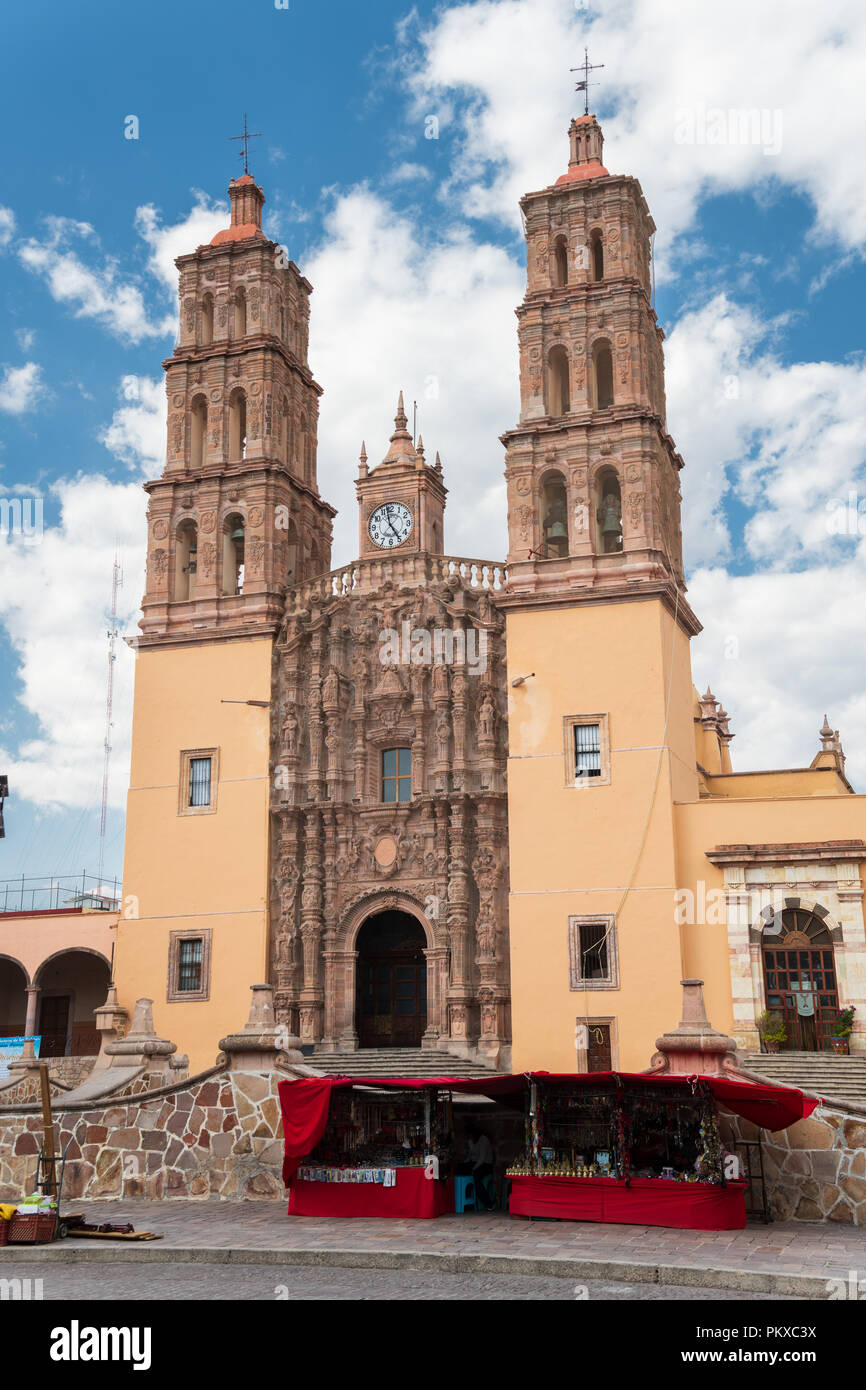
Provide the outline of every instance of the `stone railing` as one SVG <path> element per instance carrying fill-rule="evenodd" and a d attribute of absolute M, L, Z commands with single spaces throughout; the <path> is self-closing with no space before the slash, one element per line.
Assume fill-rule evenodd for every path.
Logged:
<path fill-rule="evenodd" d="M 485 590 L 493 595 L 504 590 L 507 579 L 505 562 L 417 553 L 403 556 L 385 554 L 354 562 L 290 589 L 286 599 L 286 612 L 295 614 L 312 605 L 359 591 L 377 588 L 388 581 L 399 587 L 421 587 L 432 584 L 449 584 L 476 592 Z"/>

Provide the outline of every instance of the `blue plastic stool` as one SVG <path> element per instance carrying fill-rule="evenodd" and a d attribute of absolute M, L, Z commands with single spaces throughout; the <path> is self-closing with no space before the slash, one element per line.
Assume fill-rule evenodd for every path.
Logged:
<path fill-rule="evenodd" d="M 470 1208 L 474 1211 L 478 1211 L 474 1177 L 468 1176 L 455 1176 L 454 1181 L 455 1207 L 455 1213 L 464 1214 L 466 1210 Z"/>

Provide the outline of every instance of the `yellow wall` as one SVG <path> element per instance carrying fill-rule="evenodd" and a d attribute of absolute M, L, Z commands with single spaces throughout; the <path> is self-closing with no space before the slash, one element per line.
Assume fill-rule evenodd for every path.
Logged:
<path fill-rule="evenodd" d="M 672 907 L 676 875 L 673 800 L 697 796 L 692 689 L 687 640 L 657 599 L 544 610 L 513 609 L 508 612 L 510 913 L 513 1009 L 514 1069 L 575 1070 L 575 1025 L 580 1018 L 616 1017 L 619 1047 L 613 1063 L 626 1071 L 647 1067 L 655 1037 L 678 1021 L 681 1011 L 680 941 Z M 621 989 L 573 991 L 569 988 L 568 916 L 617 912 Z M 607 712 L 610 726 L 611 783 L 577 789 L 565 785 L 563 717 Z M 659 761 L 669 691 L 670 707 L 665 749 Z M 529 672 L 536 675 L 514 690 L 510 681 Z M 646 830 L 646 841 L 635 870 L 635 857 Z M 623 891 L 633 877 L 633 886 L 623 904 Z"/>
<path fill-rule="evenodd" d="M 138 997 L 153 998 L 156 1031 L 176 1042 L 194 1071 L 213 1064 L 220 1038 L 244 1025 L 249 1011 L 250 985 L 266 980 L 267 946 L 269 752 L 269 709 L 221 701 L 270 700 L 272 641 L 260 639 L 140 651 L 136 671 L 131 777 L 128 801 L 123 905 L 116 952 L 116 976 L 120 1000 L 131 1012 Z M 213 930 L 209 1000 L 166 1003 L 169 933 L 200 928 Z M 220 749 L 216 813 L 178 815 L 180 751 L 212 747 Z"/>

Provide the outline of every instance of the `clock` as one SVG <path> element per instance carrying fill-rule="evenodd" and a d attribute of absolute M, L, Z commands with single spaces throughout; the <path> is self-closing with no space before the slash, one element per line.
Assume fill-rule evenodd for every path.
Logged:
<path fill-rule="evenodd" d="M 413 527 L 412 513 L 405 504 L 398 502 L 388 502 L 377 507 L 369 519 L 368 529 L 370 537 L 375 544 L 382 548 L 391 548 L 401 545 L 408 539 Z"/>

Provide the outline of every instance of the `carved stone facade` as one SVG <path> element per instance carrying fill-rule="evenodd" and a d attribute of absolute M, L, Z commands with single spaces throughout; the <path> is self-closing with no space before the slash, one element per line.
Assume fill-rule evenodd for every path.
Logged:
<path fill-rule="evenodd" d="M 276 1019 L 318 1050 L 352 1051 L 359 1046 L 357 940 L 363 925 L 381 913 L 403 912 L 422 929 L 427 970 L 426 1023 L 421 1045 L 506 1065 L 510 1034 L 507 903 L 506 723 L 504 625 L 492 587 L 493 567 L 476 567 L 426 553 L 358 561 L 345 589 L 336 575 L 292 591 L 274 657 L 273 786 L 271 826 L 271 976 L 276 986 Z M 390 749 L 409 750 L 411 800 L 383 801 L 383 755 Z"/>

